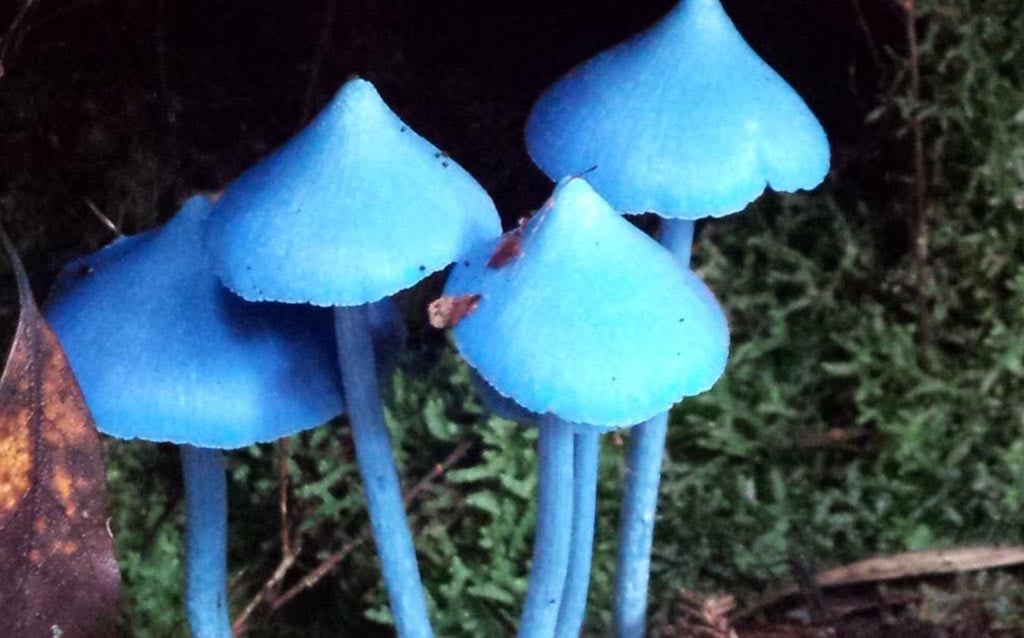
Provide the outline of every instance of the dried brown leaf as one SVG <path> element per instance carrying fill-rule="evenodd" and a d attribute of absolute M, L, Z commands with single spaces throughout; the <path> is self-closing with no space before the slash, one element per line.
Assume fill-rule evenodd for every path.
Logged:
<path fill-rule="evenodd" d="M 10 257 L 17 278 L 21 308 L 18 327 L 0 383 L 0 575 L 0 616 L 5 636 L 19 637 L 106 638 L 119 635 L 121 581 L 107 524 L 104 463 L 98 434 L 67 360 L 55 336 L 40 313 L 30 292 L 25 271 L 1 229 L 0 237 Z"/>

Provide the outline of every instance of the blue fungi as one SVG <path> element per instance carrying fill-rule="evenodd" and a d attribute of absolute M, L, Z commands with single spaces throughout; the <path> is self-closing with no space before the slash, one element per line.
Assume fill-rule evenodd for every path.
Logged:
<path fill-rule="evenodd" d="M 626 465 L 626 482 L 621 508 L 615 591 L 615 635 L 621 638 L 639 638 L 645 635 L 648 587 L 653 536 L 662 463 L 667 432 L 669 413 L 663 412 L 638 425 L 631 430 Z"/>
<path fill-rule="evenodd" d="M 596 431 L 579 431 L 574 436 L 573 458 L 571 543 L 569 560 L 555 634 L 556 638 L 579 638 L 584 623 L 593 552 L 600 441 L 600 433 Z"/>
<path fill-rule="evenodd" d="M 626 427 L 668 409 L 682 397 L 697 394 L 710 388 L 725 368 L 729 333 L 723 311 L 704 283 L 640 230 L 618 216 L 582 178 L 562 181 L 551 198 L 519 233 L 522 255 L 499 268 L 487 266 L 498 242 L 482 245 L 454 267 L 445 288 L 446 295 L 481 294 L 478 307 L 454 327 L 455 341 L 464 359 L 500 394 L 535 414 L 553 413 L 573 423 Z"/>
<path fill-rule="evenodd" d="M 249 301 L 271 300 L 333 307 L 340 368 L 361 475 L 384 578 L 399 635 L 405 638 L 432 637 L 424 594 L 378 390 L 376 366 L 384 353 L 373 346 L 371 330 L 381 317 L 372 304 L 389 303 L 390 296 L 413 285 L 500 234 L 500 221 L 490 197 L 472 177 L 442 152 L 414 132 L 389 109 L 371 83 L 357 78 L 348 81 L 316 119 L 281 148 L 231 183 L 218 203 L 207 238 L 215 270 L 229 289 Z"/>
<path fill-rule="evenodd" d="M 619 216 L 582 178 L 560 181 L 552 197 L 525 226 L 473 252 L 453 269 L 444 292 L 450 296 L 479 295 L 477 307 L 454 326 L 455 345 L 474 371 L 484 404 L 502 417 L 539 423 L 541 429 L 538 520 L 534 556 L 519 634 L 522 638 L 578 635 L 584 619 L 592 549 L 599 432 L 624 427 L 662 413 L 684 396 L 702 392 L 713 384 L 724 369 L 728 350 L 728 330 L 723 312 L 705 285 L 656 243 Z"/>
<path fill-rule="evenodd" d="M 718 0 L 681 0 L 656 26 L 576 67 L 547 90 L 534 107 L 527 124 L 526 141 L 532 159 L 553 179 L 584 171 L 599 192 L 623 213 L 653 212 L 664 218 L 660 240 L 684 264 L 690 264 L 694 220 L 740 212 L 768 187 L 783 192 L 817 187 L 829 171 L 830 153 L 826 133 L 799 95 L 747 45 Z M 616 635 L 623 638 L 644 636 L 649 562 L 666 419 L 656 418 L 638 425 L 630 435 L 630 464 L 624 497 L 616 604 Z"/>
<path fill-rule="evenodd" d="M 541 417 L 538 449 L 538 501 L 532 566 L 518 635 L 525 638 L 553 637 L 560 611 L 564 584 L 569 570 L 573 505 L 573 435 L 571 426 L 552 415 Z"/>
<path fill-rule="evenodd" d="M 717 217 L 740 211 L 769 187 L 783 192 L 812 188 L 820 183 L 829 170 L 829 144 L 822 127 L 799 95 L 747 45 L 717 0 L 683 0 L 652 28 L 578 66 L 550 87 L 537 102 L 527 122 L 526 139 L 529 153 L 538 166 L 553 180 L 587 171 L 587 179 L 617 210 L 628 213 L 654 212 L 664 217 L 690 219 Z"/>
<path fill-rule="evenodd" d="M 62 271 L 45 312 L 63 346 L 100 431 L 121 438 L 181 443 L 187 508 L 186 604 L 193 635 L 197 638 L 230 638 L 226 589 L 226 486 L 221 449 L 241 447 L 273 440 L 320 424 L 343 412 L 343 397 L 334 359 L 330 312 L 319 309 L 246 303 L 223 289 L 209 267 L 201 239 L 212 206 L 205 198 L 194 197 L 162 228 L 120 239 L 96 253 L 70 263 Z"/>
<path fill-rule="evenodd" d="M 230 290 L 250 301 L 278 301 L 329 306 L 355 306 L 373 302 L 410 287 L 501 233 L 498 214 L 488 194 L 464 169 L 402 122 L 386 105 L 371 83 L 358 78 L 348 81 L 321 113 L 289 142 L 231 183 L 217 204 L 208 237 L 215 270 Z"/>

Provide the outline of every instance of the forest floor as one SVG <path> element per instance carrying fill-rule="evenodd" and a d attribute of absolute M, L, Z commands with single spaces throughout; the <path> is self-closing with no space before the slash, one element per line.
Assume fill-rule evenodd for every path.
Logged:
<path fill-rule="evenodd" d="M 705 225 L 698 257 L 710 283 L 730 309 L 737 360 L 715 393 L 689 402 L 675 421 L 659 513 L 663 521 L 651 595 L 657 638 L 1024 638 L 1024 560 L 949 566 L 935 553 L 889 555 L 889 572 L 868 577 L 861 562 L 821 573 L 800 563 L 831 565 L 879 552 L 980 543 L 1021 543 L 1024 452 L 1018 336 L 1021 332 L 1019 208 L 1009 207 L 1019 182 L 1003 176 L 1017 122 L 1006 87 L 1017 48 L 987 55 L 1002 40 L 1016 43 L 1012 21 L 994 17 L 974 25 L 979 44 L 952 59 L 973 60 L 964 73 L 989 93 L 945 75 L 925 75 L 935 132 L 933 201 L 938 275 L 934 304 L 938 340 L 919 346 L 907 172 L 911 170 L 902 94 L 889 95 L 891 80 L 902 72 L 903 13 L 894 3 L 725 1 L 752 46 L 802 94 L 828 130 L 835 154 L 828 189 L 810 196 L 767 200 L 744 215 Z M 501 3 L 295 0 L 289 3 L 155 3 L 30 1 L 0 5 L 0 36 L 12 21 L 15 4 L 26 9 L 0 72 L 0 218 L 24 259 L 40 302 L 61 265 L 108 243 L 112 235 L 92 211 L 98 210 L 131 235 L 172 216 L 185 196 L 218 189 L 296 131 L 351 73 L 371 79 L 408 124 L 454 157 L 491 192 L 509 227 L 546 197 L 552 184 L 532 165 L 523 148 L 522 125 L 537 94 L 564 70 L 651 22 L 671 1 L 636 3 L 541 2 Z M 450 481 L 437 481 L 412 513 L 422 521 L 424 579 L 437 595 L 442 636 L 499 636 L 517 610 L 531 524 L 532 441 L 466 410 L 469 384 L 463 368 L 438 367 L 439 353 L 452 357 L 441 332 L 422 330 L 424 304 L 441 289 L 436 276 L 409 299 L 410 335 L 428 346 L 394 406 L 395 432 L 407 451 L 404 476 L 425 476 L 451 449 L 470 439 L 472 450 Z M 114 525 L 138 638 L 180 637 L 181 493 L 177 454 L 164 446 L 110 443 Z M 363 513 L 347 443 L 320 430 L 290 441 L 292 523 L 305 542 L 299 573 L 361 532 Z M 257 610 L 251 636 L 332 636 L 338 626 L 353 626 L 350 635 L 390 636 L 371 552 L 360 551 L 281 611 Z M 275 454 L 256 448 L 232 455 L 232 557 L 238 602 L 249 600 L 275 568 L 280 475 Z M 593 635 L 604 636 L 615 544 L 598 545 L 591 611 L 603 611 Z M 13 335 L 17 297 L 5 263 L 0 267 L 0 350 Z M 617 507 L 616 481 L 603 482 L 602 538 L 612 538 Z M 835 443 L 787 444 L 823 433 L 856 433 Z M 605 475 L 620 472 L 621 452 L 608 445 Z M 986 207 L 962 205 L 965 180 Z M 797 584 L 752 597 L 769 582 Z"/>
<path fill-rule="evenodd" d="M 702 596 L 689 591 L 680 592 L 670 618 L 659 633 L 661 638 L 1019 638 L 1019 630 L 1009 627 L 1000 613 L 1007 584 L 1016 578 L 1006 571 L 983 571 L 992 569 L 1011 570 L 1024 562 L 1024 547 L 976 547 L 942 551 L 915 552 L 871 559 L 808 576 L 803 583 L 765 594 L 761 599 L 745 605 L 729 594 Z"/>

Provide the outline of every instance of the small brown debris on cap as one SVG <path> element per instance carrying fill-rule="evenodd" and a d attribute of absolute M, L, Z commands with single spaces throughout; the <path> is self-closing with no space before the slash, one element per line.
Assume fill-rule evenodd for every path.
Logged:
<path fill-rule="evenodd" d="M 430 325 L 437 329 L 445 329 L 453 327 L 465 317 L 476 309 L 481 298 L 480 293 L 455 296 L 443 296 L 430 303 L 427 310 Z"/>
<path fill-rule="evenodd" d="M 521 242 L 524 229 L 530 218 L 524 216 L 519 219 L 517 228 L 503 236 L 487 263 L 487 267 L 494 269 L 500 268 L 521 256 L 523 252 L 522 244 Z"/>

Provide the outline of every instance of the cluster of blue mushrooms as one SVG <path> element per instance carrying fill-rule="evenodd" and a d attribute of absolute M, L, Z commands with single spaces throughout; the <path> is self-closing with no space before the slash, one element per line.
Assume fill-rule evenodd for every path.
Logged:
<path fill-rule="evenodd" d="M 370 82 L 350 79 L 318 117 L 286 145 L 235 180 L 215 205 L 200 196 L 192 199 L 163 227 L 134 237 L 120 238 L 106 248 L 65 267 L 48 305 L 47 315 L 64 346 L 100 430 L 112 436 L 181 443 L 187 510 L 186 605 L 194 638 L 230 638 L 226 588 L 226 482 L 221 450 L 268 441 L 319 425 L 347 411 L 384 579 L 399 635 L 426 638 L 433 635 L 379 394 L 378 373 L 388 371 L 405 334 L 390 297 L 500 234 L 500 221 L 490 197 L 463 169 L 404 124 L 385 104 Z"/>
<path fill-rule="evenodd" d="M 67 355 L 100 431 L 117 438 L 172 442 L 181 445 L 187 507 L 186 604 L 194 637 L 230 637 L 226 592 L 227 490 L 221 450 L 270 441 L 320 424 L 343 412 L 343 398 L 336 366 L 329 313 L 318 309 L 244 303 L 221 286 L 210 268 L 202 237 L 213 207 L 205 197 L 194 197 L 162 228 L 117 240 L 105 248 L 64 267 L 45 312 Z"/>
<path fill-rule="evenodd" d="M 695 220 L 739 212 L 768 188 L 786 191 L 816 187 L 828 172 L 829 148 L 825 133 L 801 98 L 748 47 L 717 0 L 683 0 L 651 29 L 575 68 L 541 96 L 526 123 L 526 149 L 556 185 L 551 198 L 523 225 L 503 236 L 494 203 L 468 173 L 402 122 L 364 79 L 351 79 L 316 118 L 289 142 L 235 180 L 216 203 L 195 196 L 162 228 L 122 239 L 65 267 L 48 305 L 48 316 L 68 355 L 100 430 L 113 436 L 181 444 L 187 507 L 187 609 L 193 637 L 231 637 L 226 588 L 226 480 L 221 450 L 270 441 L 316 426 L 347 412 L 385 584 L 399 637 L 426 638 L 433 636 L 380 398 L 377 379 L 392 366 L 405 334 L 391 297 L 454 263 L 444 291 L 447 299 L 473 300 L 451 331 L 484 402 L 495 414 L 539 427 L 538 514 L 533 558 L 519 630 L 521 638 L 577 637 L 584 624 L 593 547 L 600 434 L 631 427 L 617 564 L 615 631 L 620 638 L 643 637 L 657 495 L 670 407 L 713 386 L 725 369 L 730 341 L 725 314 L 708 288 L 689 268 Z M 658 244 L 621 215 L 653 212 L 663 218 Z"/>
<path fill-rule="evenodd" d="M 455 266 L 446 285 L 446 295 L 480 295 L 477 308 L 454 327 L 455 344 L 487 389 L 485 395 L 501 414 L 537 424 L 540 429 L 538 516 L 533 563 L 519 632 L 523 636 L 579 636 L 584 617 L 592 553 L 599 435 L 606 430 L 628 426 L 664 412 L 681 398 L 706 391 L 724 371 L 728 349 L 728 332 L 724 313 L 706 286 L 659 245 L 620 216 L 581 178 L 568 178 L 557 185 L 551 199 L 522 227 L 494 244 L 482 246 Z M 513 236 L 519 247 L 516 257 L 498 265 L 490 256 Z"/>
<path fill-rule="evenodd" d="M 357 78 L 349 81 L 320 115 L 288 144 L 238 178 L 224 193 L 209 227 L 208 240 L 214 268 L 228 288 L 247 299 L 333 307 L 341 375 L 359 468 L 363 479 L 371 522 L 396 625 L 401 636 L 424 637 L 432 635 L 411 535 L 406 521 L 399 477 L 395 467 L 376 379 L 369 304 L 382 301 L 452 263 L 472 248 L 500 234 L 500 220 L 490 197 L 469 174 L 412 130 L 387 107 L 371 83 Z"/>
<path fill-rule="evenodd" d="M 653 213 L 663 218 L 659 241 L 684 267 L 690 264 L 695 220 L 740 212 L 769 187 L 782 192 L 816 187 L 828 174 L 830 159 L 829 143 L 822 127 L 799 95 L 747 45 L 718 0 L 682 0 L 657 25 L 575 68 L 545 91 L 532 110 L 526 126 L 526 146 L 535 163 L 553 180 L 585 172 L 594 189 L 623 214 Z M 615 609 L 615 634 L 620 638 L 639 638 L 645 634 L 650 557 L 661 465 L 668 424 L 667 411 L 638 424 L 631 430 L 619 538 Z"/>

